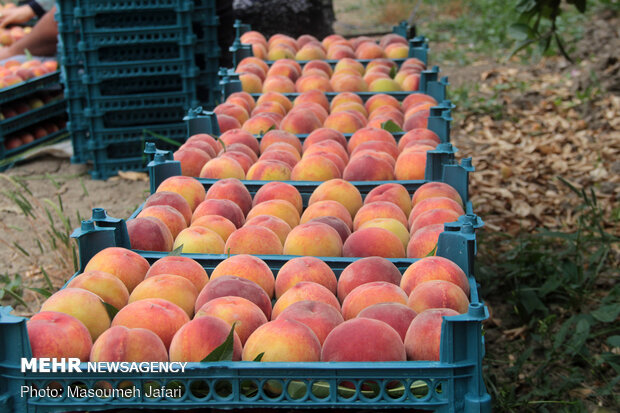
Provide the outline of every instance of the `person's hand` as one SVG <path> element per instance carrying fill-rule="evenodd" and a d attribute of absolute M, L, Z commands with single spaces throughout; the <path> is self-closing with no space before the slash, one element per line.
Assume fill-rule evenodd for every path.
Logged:
<path fill-rule="evenodd" d="M 21 24 L 26 22 L 30 20 L 35 17 L 35 13 L 32 8 L 28 5 L 24 5 L 17 7 L 13 8 L 4 10 L 0 12 L 0 28 L 4 28 L 7 26 L 14 24 Z"/>

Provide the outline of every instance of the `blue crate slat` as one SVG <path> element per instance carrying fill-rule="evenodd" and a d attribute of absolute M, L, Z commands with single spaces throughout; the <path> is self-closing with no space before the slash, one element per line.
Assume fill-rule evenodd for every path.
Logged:
<path fill-rule="evenodd" d="M 39 108 L 31 110 L 22 114 L 13 117 L 0 122 L 0 138 L 3 140 L 7 135 L 34 125 L 46 119 L 61 115 L 66 112 L 66 102 L 64 98 L 47 104 Z"/>
<path fill-rule="evenodd" d="M 60 78 L 60 71 L 54 71 L 56 72 L 46 74 L 32 79 L 27 80 L 18 84 L 7 87 L 0 90 L 0 105 L 17 99 L 28 96 L 38 91 L 44 90 L 59 84 Z"/>

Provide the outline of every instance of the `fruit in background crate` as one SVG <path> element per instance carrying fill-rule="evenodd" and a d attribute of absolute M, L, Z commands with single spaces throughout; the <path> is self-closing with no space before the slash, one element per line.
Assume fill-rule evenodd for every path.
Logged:
<path fill-rule="evenodd" d="M 278 237 L 283 247 L 283 245 L 289 232 L 291 231 L 291 227 L 283 220 L 277 217 L 268 215 L 258 215 L 248 220 L 247 220 L 244 226 L 261 226 L 269 229 L 275 233 Z"/>
<path fill-rule="evenodd" d="M 92 292 L 79 288 L 66 288 L 57 292 L 48 298 L 41 306 L 41 311 L 55 311 L 67 314 L 74 317 L 84 324 L 88 330 L 93 341 L 110 326 L 110 318 L 100 297 Z"/>
<path fill-rule="evenodd" d="M 441 328 L 444 316 L 454 316 L 460 313 L 450 309 L 438 308 L 440 309 L 430 309 L 418 314 L 414 319 L 409 327 L 404 342 L 408 360 L 419 360 L 440 361 Z"/>
<path fill-rule="evenodd" d="M 192 211 L 205 199 L 206 192 L 202 184 L 196 180 L 190 177 L 179 176 L 176 176 L 165 179 L 158 187 L 156 192 L 168 191 L 177 193 L 185 198 L 189 205 Z"/>
<path fill-rule="evenodd" d="M 169 351 L 170 361 L 200 362 L 214 350 L 224 343 L 232 328 L 226 322 L 218 318 L 206 315 L 194 319 L 181 327 L 174 336 L 171 342 Z M 237 361 L 241 360 L 242 345 L 239 337 L 237 333 L 233 331 L 233 349 L 232 360 Z"/>
<path fill-rule="evenodd" d="M 411 227 L 411 233 L 414 233 L 422 228 L 427 226 L 431 226 L 437 224 L 441 224 L 458 221 L 458 219 L 462 214 L 453 210 L 447 209 L 433 209 L 422 213 L 412 222 Z"/>
<path fill-rule="evenodd" d="M 138 254 L 128 249 L 116 247 L 109 247 L 100 251 L 91 258 L 84 269 L 84 272 L 95 271 L 101 271 L 112 274 L 121 280 L 125 285 L 129 293 L 144 279 L 150 267 L 148 261 Z"/>
<path fill-rule="evenodd" d="M 404 273 L 400 285 L 409 296 L 414 288 L 425 281 L 438 280 L 442 280 L 452 282 L 461 288 L 467 297 L 469 295 L 470 289 L 469 282 L 464 272 L 458 265 L 447 259 L 442 257 L 426 257 L 414 262 Z"/>
<path fill-rule="evenodd" d="M 86 271 L 73 279 L 67 284 L 67 288 L 80 288 L 91 292 L 99 296 L 105 302 L 113 306 L 119 310 L 127 304 L 129 299 L 129 293 L 124 283 L 117 277 L 109 273 L 101 271 Z"/>
<path fill-rule="evenodd" d="M 153 332 L 144 328 L 129 328 L 122 326 L 114 326 L 105 331 L 95 342 L 90 353 L 90 362 L 168 362 L 168 352 L 161 339 Z"/>
<path fill-rule="evenodd" d="M 408 328 L 415 317 L 417 313 L 406 305 L 400 303 L 388 302 L 371 305 L 362 310 L 357 316 L 359 318 L 369 318 L 385 322 L 397 331 L 403 341 L 404 342 Z"/>
<path fill-rule="evenodd" d="M 181 231 L 174 241 L 173 248 L 176 249 L 182 247 L 181 252 L 186 253 L 219 254 L 224 254 L 225 241 L 216 232 L 201 226 L 195 226 L 193 225 Z"/>
<path fill-rule="evenodd" d="M 224 276 L 231 275 L 244 278 L 256 283 L 265 291 L 270 298 L 274 296 L 275 279 L 271 270 L 264 261 L 257 257 L 250 255 L 242 254 L 229 257 L 216 266 L 212 273 L 211 280 Z"/>
<path fill-rule="evenodd" d="M 170 230 L 160 219 L 152 217 L 141 217 L 126 221 L 127 229 L 132 249 L 147 251 L 171 251 L 173 247 L 174 239 Z"/>
<path fill-rule="evenodd" d="M 4 145 L 6 150 L 10 150 L 15 149 L 19 147 L 23 144 L 19 137 L 12 136 L 14 137 L 7 137 L 4 142 Z"/>
<path fill-rule="evenodd" d="M 142 210 L 137 216 L 137 218 L 151 217 L 156 218 L 163 222 L 170 231 L 173 239 L 177 237 L 180 232 L 188 226 L 182 214 L 172 207 L 164 205 L 157 205 L 144 208 Z"/>
<path fill-rule="evenodd" d="M 147 208 L 151 206 L 160 205 L 164 205 L 172 207 L 182 214 L 188 226 L 191 222 L 192 210 L 188 202 L 179 194 L 175 192 L 165 191 L 159 191 L 149 196 L 146 201 L 143 208 Z"/>
<path fill-rule="evenodd" d="M 405 250 L 400 239 L 390 231 L 382 228 L 365 228 L 354 231 L 346 240 L 343 247 L 343 257 L 361 257 L 378 256 L 388 258 L 405 258 Z"/>
<path fill-rule="evenodd" d="M 160 298 L 171 302 L 177 305 L 185 311 L 191 319 L 194 313 L 194 305 L 199 292 L 192 282 L 181 276 L 169 274 L 162 274 L 160 275 L 152 276 L 144 279 L 134 290 L 129 297 L 129 304 L 141 300 L 151 298 Z"/>
<path fill-rule="evenodd" d="M 413 207 L 424 200 L 429 198 L 440 197 L 447 197 L 457 202 L 463 207 L 463 202 L 458 192 L 450 185 L 440 182 L 429 182 L 424 184 L 416 190 L 412 197 L 412 203 Z"/>
<path fill-rule="evenodd" d="M 323 285 L 309 281 L 302 281 L 297 283 L 285 291 L 277 300 L 273 308 L 271 319 L 273 320 L 277 319 L 282 311 L 294 303 L 301 301 L 319 301 L 331 306 L 340 312 L 340 304 L 333 293 Z"/>
<path fill-rule="evenodd" d="M 195 311 L 197 312 L 208 302 L 219 297 L 235 296 L 245 298 L 258 306 L 269 321 L 271 317 L 272 306 L 270 297 L 267 294 L 257 283 L 245 278 L 234 276 L 228 276 L 224 275 L 211 280 L 203 289 L 200 293 L 195 304 Z"/>
<path fill-rule="evenodd" d="M 84 324 L 77 318 L 62 312 L 52 311 L 41 311 L 31 317 L 26 324 L 28 336 L 33 358 L 78 358 L 84 362 L 88 361 L 92 343 L 91 334 Z"/>
<path fill-rule="evenodd" d="M 299 225 L 293 228 L 289 234 L 284 244 L 283 253 L 286 255 L 319 256 L 332 256 L 337 257 L 342 255 L 343 244 L 342 239 L 338 232 L 329 225 L 314 221 Z"/>
<path fill-rule="evenodd" d="M 345 320 L 357 317 L 360 312 L 366 308 L 379 303 L 397 303 L 407 305 L 407 295 L 399 286 L 389 282 L 381 281 L 376 281 L 362 284 L 355 288 L 347 295 L 342 304 L 342 313 Z"/>
<path fill-rule="evenodd" d="M 250 167 L 247 174 L 247 180 L 269 180 L 273 181 L 280 180 L 290 180 L 292 171 L 291 166 L 287 163 L 277 160 L 273 160 L 261 159 Z"/>
<path fill-rule="evenodd" d="M 315 257 L 306 256 L 294 258 L 285 263 L 278 272 L 275 283 L 275 294 L 276 298 L 280 298 L 286 291 L 303 281 L 316 283 L 322 285 L 335 295 L 338 281 L 332 269 L 323 261 Z"/>
<path fill-rule="evenodd" d="M 229 158 L 235 160 L 242 168 L 247 178 L 247 173 L 254 162 L 250 156 L 243 152 L 234 150 L 228 150 L 220 155 L 219 156 L 223 158 Z M 249 152 L 251 150 L 248 148 Z M 241 145 L 244 146 L 246 145 Z"/>
<path fill-rule="evenodd" d="M 197 148 L 188 147 L 175 151 L 173 156 L 175 161 L 179 161 L 181 165 L 181 170 L 183 175 L 193 177 L 199 176 L 203 166 L 212 159 L 206 152 Z"/>
<path fill-rule="evenodd" d="M 263 352 L 261 361 L 266 362 L 315 362 L 320 360 L 321 356 L 321 344 L 315 333 L 309 327 L 302 323 L 294 320 L 282 318 L 277 320 L 268 322 L 257 329 L 253 333 L 247 340 L 242 353 L 242 360 L 247 361 L 253 361 Z"/>
<path fill-rule="evenodd" d="M 412 234 L 407 248 L 407 258 L 422 258 L 431 255 L 436 255 L 436 251 L 439 235 L 444 229 L 444 224 L 436 224 L 432 225 L 426 226 Z"/>
<path fill-rule="evenodd" d="M 225 132 L 232 129 L 241 128 L 241 123 L 235 118 L 234 117 L 223 114 L 219 114 L 217 117 L 219 130 L 222 132 Z"/>
<path fill-rule="evenodd" d="M 235 225 L 228 219 L 218 215 L 204 215 L 195 220 L 191 225 L 192 227 L 199 226 L 213 231 L 217 233 L 222 239 L 225 243 L 228 238 L 236 229 Z"/>
<path fill-rule="evenodd" d="M 463 291 L 461 287 L 449 281 L 441 280 L 425 281 L 417 285 L 411 292 L 408 299 L 407 305 L 418 313 L 431 308 L 449 308 L 454 310 L 461 314 L 466 313 L 469 305 L 469 300 Z"/>
<path fill-rule="evenodd" d="M 263 202 L 276 199 L 287 201 L 298 211 L 298 216 L 302 213 L 303 205 L 302 197 L 297 189 L 293 185 L 281 182 L 269 182 L 259 188 L 255 194 L 253 200 L 253 207 Z"/>
<path fill-rule="evenodd" d="M 292 228 L 296 227 L 300 221 L 300 216 L 298 210 L 289 201 L 282 199 L 269 199 L 256 203 L 255 204 L 251 211 L 248 213 L 246 218 L 249 220 L 259 215 L 270 215 L 275 216 L 283 220 Z"/>
<path fill-rule="evenodd" d="M 405 347 L 398 333 L 385 322 L 367 318 L 355 318 L 346 321 L 333 329 L 324 341 L 320 360 L 329 362 L 352 361 L 406 361 Z"/>
<path fill-rule="evenodd" d="M 185 278 L 189 281 L 196 287 L 197 291 L 201 291 L 209 280 L 208 274 L 202 266 L 195 261 L 187 257 L 177 256 L 167 256 L 155 261 L 146 274 L 146 278 L 158 275 L 169 274 L 180 276 Z"/>
<path fill-rule="evenodd" d="M 235 331 L 238 335 L 242 345 L 244 345 L 250 335 L 260 326 L 268 322 L 267 318 L 261 309 L 254 303 L 242 297 L 232 296 L 226 296 L 213 299 L 207 302 L 196 312 L 195 319 L 204 316 L 212 316 L 220 319 L 224 321 L 231 327 L 235 323 Z"/>
<path fill-rule="evenodd" d="M 226 242 L 225 251 L 231 254 L 244 254 L 267 255 L 278 255 L 282 254 L 282 242 L 276 233 L 267 227 L 254 225 L 249 225 L 239 229 L 232 233 Z"/>

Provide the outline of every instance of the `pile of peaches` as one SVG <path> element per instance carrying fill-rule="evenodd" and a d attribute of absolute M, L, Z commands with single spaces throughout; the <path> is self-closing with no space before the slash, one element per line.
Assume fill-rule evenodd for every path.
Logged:
<path fill-rule="evenodd" d="M 218 180 L 205 191 L 204 186 L 194 178 L 175 175 L 162 182 L 155 193 L 149 197 L 137 217 L 126 222 L 132 249 L 150 251 L 170 251 L 178 249 L 184 253 L 215 254 L 296 255 L 302 256 L 351 257 L 419 258 L 435 254 L 439 235 L 444 230 L 444 223 L 457 221 L 464 212 L 462 199 L 453 187 L 443 183 L 433 182 L 424 184 L 411 196 L 403 184 L 387 183 L 376 187 L 363 199 L 358 189 L 349 182 L 339 179 L 327 180 L 314 190 L 305 209 L 299 191 L 292 185 L 282 182 L 270 182 L 262 186 L 253 197 L 241 181 L 233 178 Z"/>
<path fill-rule="evenodd" d="M 365 65 L 353 59 L 345 58 L 338 61 L 332 69 L 331 65 L 323 60 L 313 60 L 306 63 L 302 66 L 296 61 L 289 59 L 276 60 L 271 66 L 256 57 L 247 57 L 240 62 L 235 71 L 239 76 L 243 91 L 250 93 L 261 93 L 274 92 L 287 93 L 304 92 L 312 90 L 320 90 L 326 92 L 386 92 L 415 91 L 419 89 L 420 74 L 427 66 L 420 60 L 416 58 L 408 58 L 400 66 L 388 59 L 376 59 L 369 62 Z"/>
<path fill-rule="evenodd" d="M 337 34 L 330 35 L 319 41 L 316 37 L 306 34 L 300 36 L 296 39 L 283 34 L 275 34 L 267 40 L 264 35 L 256 31 L 249 31 L 240 36 L 241 44 L 252 44 L 253 56 L 263 60 L 293 59 L 298 61 L 319 60 L 339 60 L 345 58 L 367 60 L 380 58 L 399 59 L 406 59 L 409 54 L 409 47 L 407 39 L 402 36 L 393 33 L 385 35 L 378 41 L 366 36 L 360 36 L 348 40 Z"/>
<path fill-rule="evenodd" d="M 232 360 L 280 362 L 439 360 L 442 317 L 468 312 L 470 285 L 465 273 L 452 261 L 439 257 L 428 257 L 415 262 L 402 273 L 394 264 L 381 257 L 363 258 L 348 265 L 338 277 L 326 263 L 315 257 L 297 257 L 286 262 L 275 274 L 261 258 L 249 255 L 236 255 L 221 261 L 210 274 L 196 261 L 184 256 L 167 256 L 150 265 L 143 257 L 129 250 L 114 247 L 102 250 L 89 261 L 83 273 L 72 279 L 66 287 L 48 298 L 26 325 L 34 358 L 74 358 L 95 362 L 201 361 L 225 341 L 234 327 Z M 113 306 L 117 311 L 110 312 L 103 303 Z"/>
<path fill-rule="evenodd" d="M 9 60 L 5 62 L 2 68 L 0 68 L 0 89 L 1 89 L 41 76 L 45 74 L 55 72 L 58 68 L 58 63 L 53 60 L 42 62 L 36 59 L 32 59 L 21 63 L 15 60 Z"/>

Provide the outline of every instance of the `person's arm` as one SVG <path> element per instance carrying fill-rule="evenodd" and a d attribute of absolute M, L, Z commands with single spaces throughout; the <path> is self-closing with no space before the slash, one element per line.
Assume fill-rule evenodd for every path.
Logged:
<path fill-rule="evenodd" d="M 56 22 L 54 16 L 57 7 L 54 7 L 42 17 L 33 28 L 30 33 L 7 48 L 0 50 L 0 60 L 14 56 L 24 54 L 26 49 L 34 56 L 53 56 L 56 52 L 58 31 Z"/>
<path fill-rule="evenodd" d="M 36 16 L 35 12 L 35 8 L 38 7 L 42 10 L 38 4 L 34 7 L 29 4 L 5 10 L 0 13 L 0 28 L 4 28 L 7 26 L 15 24 L 21 24 L 26 22 L 30 20 Z"/>

